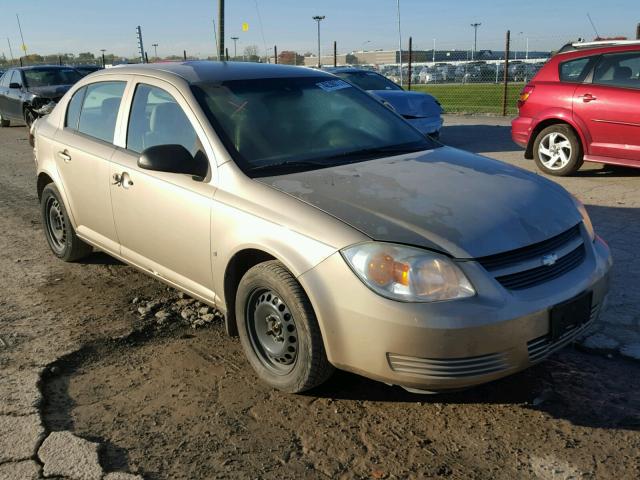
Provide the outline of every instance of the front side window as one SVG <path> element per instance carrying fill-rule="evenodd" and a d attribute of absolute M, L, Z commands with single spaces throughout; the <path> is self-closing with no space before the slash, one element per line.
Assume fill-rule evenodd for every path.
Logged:
<path fill-rule="evenodd" d="M 82 78 L 81 74 L 76 70 L 72 68 L 45 68 L 36 68 L 24 70 L 25 78 L 27 87 L 40 87 L 60 85 L 72 85 Z"/>
<path fill-rule="evenodd" d="M 124 91 L 126 82 L 120 81 L 112 82 L 98 82 L 87 86 L 82 105 L 78 126 L 78 131 L 85 134 L 104 141 L 111 143 L 113 142 L 118 112 Z"/>
<path fill-rule="evenodd" d="M 319 168 L 414 151 L 425 150 L 438 145 L 426 138 L 382 104 L 361 90 L 342 80 L 326 76 L 242 80 L 235 80 L 218 83 L 200 83 L 192 86 L 195 96 L 230 153 L 238 165 L 250 176 L 268 175 L 280 170 Z"/>
<path fill-rule="evenodd" d="M 597 65 L 594 72 L 593 83 L 607 85 L 629 88 L 640 88 L 640 52 L 630 52 L 626 53 L 603 55 Z"/>
<path fill-rule="evenodd" d="M 66 117 L 65 122 L 65 127 L 77 130 L 83 101 L 86 91 L 86 87 L 84 87 L 75 92 L 68 105 Z"/>
<path fill-rule="evenodd" d="M 144 84 L 139 84 L 135 92 L 130 115 L 127 136 L 127 149 L 139 153 L 150 147 L 160 145 L 180 145 L 184 147 L 195 157 L 202 149 L 196 133 L 191 123 L 182 108 L 177 102 L 172 95 L 159 88 Z"/>
<path fill-rule="evenodd" d="M 10 70 L 9 69 L 0 79 L 0 86 L 9 88 L 10 79 L 12 75 L 12 71 Z"/>
<path fill-rule="evenodd" d="M 580 83 L 584 81 L 590 71 L 594 61 L 594 57 L 585 57 L 561 63 L 559 71 L 560 81 L 565 82 Z"/>

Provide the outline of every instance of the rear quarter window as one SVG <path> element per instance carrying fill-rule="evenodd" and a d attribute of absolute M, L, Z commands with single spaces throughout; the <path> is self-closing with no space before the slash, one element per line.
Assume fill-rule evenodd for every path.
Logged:
<path fill-rule="evenodd" d="M 591 70 L 594 62 L 594 57 L 584 57 L 564 62 L 559 65 L 559 77 L 561 82 L 566 82 L 579 83 L 583 82 Z"/>

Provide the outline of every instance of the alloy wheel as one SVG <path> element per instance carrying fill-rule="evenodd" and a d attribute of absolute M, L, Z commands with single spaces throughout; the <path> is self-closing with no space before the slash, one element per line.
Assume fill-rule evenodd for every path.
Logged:
<path fill-rule="evenodd" d="M 542 164 L 547 168 L 551 170 L 561 170 L 568 164 L 571 158 L 572 152 L 571 142 L 569 140 L 564 134 L 556 132 L 552 132 L 544 136 L 540 143 L 538 149 L 539 158 Z"/>

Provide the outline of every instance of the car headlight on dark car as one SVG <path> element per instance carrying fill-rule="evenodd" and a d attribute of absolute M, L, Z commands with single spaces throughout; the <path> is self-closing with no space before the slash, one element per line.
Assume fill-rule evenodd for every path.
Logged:
<path fill-rule="evenodd" d="M 347 262 L 359 278 L 370 288 L 382 296 L 395 300 L 413 302 L 432 302 L 465 298 L 475 296 L 475 290 L 460 268 L 448 257 L 429 251 L 402 245 L 378 242 L 367 242 L 345 248 L 341 252 Z"/>

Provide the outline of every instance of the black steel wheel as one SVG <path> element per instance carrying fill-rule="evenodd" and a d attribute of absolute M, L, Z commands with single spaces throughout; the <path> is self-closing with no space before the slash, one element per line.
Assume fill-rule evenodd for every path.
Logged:
<path fill-rule="evenodd" d="M 41 212 L 43 224 L 47 241 L 53 253 L 62 260 L 70 262 L 78 260 L 87 256 L 93 251 L 92 247 L 84 242 L 77 236 L 69 218 L 63 202 L 55 185 L 51 183 L 44 187 L 41 197 Z"/>
<path fill-rule="evenodd" d="M 235 309 L 239 335 L 246 357 L 260 379 L 269 385 L 285 392 L 296 393 L 311 389 L 327 380 L 333 372 L 333 367 L 327 359 L 319 326 L 312 307 L 306 294 L 300 284 L 280 261 L 268 261 L 257 265 L 248 270 L 239 283 L 235 301 Z"/>

